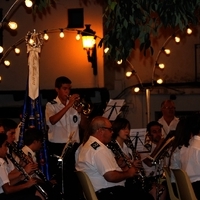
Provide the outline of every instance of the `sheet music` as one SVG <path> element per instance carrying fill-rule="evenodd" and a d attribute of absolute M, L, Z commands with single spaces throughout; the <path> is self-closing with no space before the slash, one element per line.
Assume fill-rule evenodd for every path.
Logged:
<path fill-rule="evenodd" d="M 131 129 L 130 132 L 130 137 L 133 144 L 135 147 L 137 144 L 136 150 L 140 153 L 149 152 L 148 149 L 145 149 L 144 144 L 146 132 L 146 128 L 141 128 L 139 129 Z"/>
<path fill-rule="evenodd" d="M 114 121 L 116 118 L 120 113 L 121 108 L 124 104 L 125 100 L 123 99 L 110 99 L 104 112 L 103 117 L 105 117 L 112 121 Z"/>

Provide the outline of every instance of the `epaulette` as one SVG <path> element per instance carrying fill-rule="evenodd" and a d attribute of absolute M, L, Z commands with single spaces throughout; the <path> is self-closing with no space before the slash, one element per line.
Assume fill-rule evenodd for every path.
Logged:
<path fill-rule="evenodd" d="M 58 103 L 54 100 L 49 103 L 54 104 Z"/>
<path fill-rule="evenodd" d="M 95 150 L 99 147 L 101 146 L 96 142 L 93 142 L 91 145 Z"/>

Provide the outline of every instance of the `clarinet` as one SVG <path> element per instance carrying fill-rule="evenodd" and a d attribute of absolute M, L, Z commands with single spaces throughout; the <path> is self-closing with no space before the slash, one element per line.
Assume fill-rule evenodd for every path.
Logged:
<path fill-rule="evenodd" d="M 118 158 L 122 157 L 124 160 L 126 164 L 129 168 L 132 166 L 132 163 L 129 161 L 124 153 L 116 142 L 115 140 L 111 140 L 107 145 L 108 148 L 111 149 L 111 150 L 114 154 L 116 157 L 117 158 Z"/>
<path fill-rule="evenodd" d="M 26 164 L 31 163 L 33 162 L 32 158 L 29 157 L 31 156 L 27 156 L 21 149 L 17 148 L 17 144 L 15 143 L 12 144 L 8 143 L 7 144 L 7 145 L 9 149 L 10 150 L 12 150 L 9 152 L 13 152 Z M 38 177 L 45 182 L 49 182 L 48 181 L 46 177 L 43 172 L 39 169 L 35 170 L 34 172 Z"/>
<path fill-rule="evenodd" d="M 133 144 L 129 136 L 126 137 L 129 138 L 124 141 L 128 148 L 130 148 L 132 151 L 132 153 L 134 160 L 139 160 L 139 155 L 134 146 L 133 145 Z M 139 169 L 139 180 L 140 180 L 142 185 L 142 189 L 146 188 L 145 187 L 145 179 L 146 177 L 144 168 L 143 167 Z"/>
<path fill-rule="evenodd" d="M 20 171 L 25 178 L 26 181 L 30 180 L 31 177 L 27 174 L 23 167 L 20 166 L 12 156 L 11 154 L 7 153 L 7 159 L 8 157 L 13 164 L 18 170 L 19 171 Z M 48 195 L 43 189 L 40 185 L 36 184 L 33 186 L 35 186 L 37 190 L 44 198 L 46 200 L 48 199 Z"/>

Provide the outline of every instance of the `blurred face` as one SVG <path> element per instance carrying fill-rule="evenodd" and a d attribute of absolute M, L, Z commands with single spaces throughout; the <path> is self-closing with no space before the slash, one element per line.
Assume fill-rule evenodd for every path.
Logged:
<path fill-rule="evenodd" d="M 15 129 L 9 129 L 11 130 L 7 131 L 6 135 L 7 133 L 7 142 L 11 144 L 15 141 Z"/>
<path fill-rule="evenodd" d="M 71 88 L 71 84 L 61 84 L 63 85 L 59 88 L 56 88 L 56 91 L 60 100 L 63 101 L 67 101 L 68 97 L 70 94 Z"/>
<path fill-rule="evenodd" d="M 7 141 L 5 141 L 0 148 L 0 157 L 2 158 L 6 157 L 7 151 L 7 144 L 6 146 Z"/>
<path fill-rule="evenodd" d="M 34 141 L 35 147 L 34 151 L 37 152 L 42 148 L 42 141 L 41 140 L 37 141 L 36 140 Z"/>
<path fill-rule="evenodd" d="M 104 127 L 101 127 L 101 129 L 103 132 L 103 143 L 106 144 L 110 142 L 112 137 L 113 132 L 112 127 L 112 123 L 111 125 L 110 121 L 107 121 L 107 122 Z"/>
<path fill-rule="evenodd" d="M 120 130 L 118 134 L 118 136 L 122 141 L 123 139 L 123 141 L 128 139 L 127 135 L 128 136 L 130 136 L 130 129 L 128 128 L 128 124 L 125 128 Z"/>
<path fill-rule="evenodd" d="M 152 142 L 156 144 L 159 142 L 162 137 L 161 128 L 161 127 L 156 125 L 154 126 L 153 126 L 150 128 L 149 137 Z"/>
<path fill-rule="evenodd" d="M 0 126 L 0 134 L 5 132 L 4 127 L 2 126 Z"/>
<path fill-rule="evenodd" d="M 161 110 L 164 117 L 174 117 L 175 115 L 175 106 L 173 102 L 164 102 L 166 103 L 162 106 Z"/>

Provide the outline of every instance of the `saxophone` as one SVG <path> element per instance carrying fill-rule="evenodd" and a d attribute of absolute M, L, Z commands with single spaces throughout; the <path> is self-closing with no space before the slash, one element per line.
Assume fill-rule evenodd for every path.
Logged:
<path fill-rule="evenodd" d="M 7 158 L 10 159 L 10 160 L 13 164 L 22 174 L 25 178 L 26 181 L 30 180 L 31 177 L 27 174 L 23 167 L 18 164 L 11 154 L 7 153 Z M 48 195 L 45 191 L 40 185 L 36 184 L 33 186 L 35 186 L 37 190 L 44 198 L 46 200 L 48 199 Z"/>

